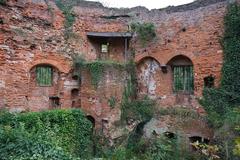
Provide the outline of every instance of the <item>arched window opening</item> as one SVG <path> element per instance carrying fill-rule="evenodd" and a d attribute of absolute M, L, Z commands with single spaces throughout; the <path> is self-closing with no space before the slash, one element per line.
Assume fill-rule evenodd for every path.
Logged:
<path fill-rule="evenodd" d="M 150 57 L 145 57 L 138 63 L 137 67 L 138 85 L 139 95 L 144 96 L 142 95 L 146 95 L 149 97 L 154 99 L 157 95 L 156 92 L 159 85 L 157 82 L 159 82 L 160 77 L 159 74 L 161 74 L 161 66 L 159 62 L 155 59 Z"/>
<path fill-rule="evenodd" d="M 53 97 L 49 97 L 50 103 L 50 105 L 52 109 L 56 109 L 60 107 L 60 98 L 56 96 L 51 96 Z"/>
<path fill-rule="evenodd" d="M 180 55 L 171 59 L 169 63 L 172 67 L 173 73 L 173 86 L 174 92 L 183 92 L 192 93 L 194 89 L 194 77 L 193 64 L 191 60 L 184 56 Z"/>
<path fill-rule="evenodd" d="M 71 92 L 72 107 L 73 108 L 79 108 L 81 106 L 81 102 L 79 98 L 79 89 L 75 89 L 77 88 L 71 90 Z"/>
<path fill-rule="evenodd" d="M 209 88 L 213 88 L 214 87 L 214 83 L 215 79 L 211 74 L 211 76 L 205 77 L 204 80 L 204 87 Z"/>
<path fill-rule="evenodd" d="M 72 89 L 71 92 L 71 98 L 74 99 L 78 98 L 79 94 L 79 89 Z"/>

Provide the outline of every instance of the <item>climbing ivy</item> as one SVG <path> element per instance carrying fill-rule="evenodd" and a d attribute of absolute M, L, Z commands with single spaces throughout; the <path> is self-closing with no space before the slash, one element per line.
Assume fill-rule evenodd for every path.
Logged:
<path fill-rule="evenodd" d="M 132 58 L 130 59 L 128 63 L 126 65 L 126 69 L 129 74 L 129 78 L 127 79 L 122 98 L 121 107 L 121 121 L 124 123 L 128 121 L 129 120 L 131 120 L 143 122 L 149 121 L 153 116 L 153 112 L 155 104 L 155 102 L 147 97 L 145 97 L 142 99 L 138 99 L 137 96 L 137 82 L 136 65 Z"/>
<path fill-rule="evenodd" d="M 108 99 L 108 103 L 111 108 L 114 108 L 116 104 L 117 101 L 116 97 L 112 96 Z"/>
<path fill-rule="evenodd" d="M 239 83 L 240 75 L 240 29 L 240 6 L 235 3 L 229 5 L 224 20 L 224 25 L 225 29 L 223 38 L 222 39 L 222 45 L 224 53 L 224 61 L 222 71 L 222 75 L 221 84 L 219 88 L 215 89 L 205 89 L 203 93 L 203 98 L 200 102 L 204 107 L 208 114 L 208 118 L 211 123 L 215 128 L 217 132 L 221 132 L 220 136 L 218 136 L 218 142 L 221 147 L 222 159 L 234 159 L 234 154 L 239 155 L 235 152 L 238 150 L 237 146 L 233 149 L 236 142 L 237 145 L 239 134 L 235 130 L 240 124 L 240 116 L 239 112 L 240 100 L 240 81 Z"/>
<path fill-rule="evenodd" d="M 233 4 L 228 8 L 228 12 L 224 19 L 225 21 L 225 31 L 223 41 L 224 58 L 224 62 L 222 72 L 222 82 L 221 80 L 222 87 L 226 92 L 230 93 L 232 97 L 231 102 L 233 104 L 240 104 L 240 82 L 239 84 L 240 76 L 240 28 L 240 8 L 237 4 Z"/>
<path fill-rule="evenodd" d="M 156 36 L 156 34 L 155 27 L 153 23 L 141 23 L 137 22 L 139 23 L 132 23 L 131 26 L 131 30 L 134 32 L 136 32 L 139 39 L 143 46 L 146 46 L 147 42 L 149 42 L 153 40 Z"/>
<path fill-rule="evenodd" d="M 222 44 L 224 52 L 224 62 L 222 70 L 222 75 L 221 84 L 220 88 L 216 89 L 205 89 L 203 94 L 205 98 L 201 101 L 205 109 L 213 116 L 209 116 L 209 118 L 216 122 L 217 126 L 220 126 L 223 122 L 225 114 L 229 111 L 236 107 L 240 105 L 240 85 L 239 81 L 240 77 L 240 32 L 239 27 L 240 29 L 240 6 L 236 4 L 232 4 L 228 7 L 228 11 L 224 19 L 225 30 L 224 35 L 222 39 Z"/>
<path fill-rule="evenodd" d="M 106 61 L 98 60 L 90 62 L 86 62 L 83 57 L 79 56 L 75 56 L 77 57 L 73 57 L 73 60 L 74 74 L 80 76 L 82 69 L 88 69 L 90 72 L 92 85 L 96 88 L 98 87 L 98 85 L 102 78 L 103 77 L 105 68 L 113 67 L 117 69 L 122 70 L 125 68 L 125 64 L 113 61 Z"/>
<path fill-rule="evenodd" d="M 65 17 L 65 28 L 68 28 L 72 26 L 75 21 L 75 15 L 72 11 L 72 9 L 75 4 L 76 3 L 66 3 L 66 1 L 62 0 L 55 0 L 55 2 L 57 6 L 63 13 Z M 75 1 L 78 2 L 75 0 L 73 2 Z"/>

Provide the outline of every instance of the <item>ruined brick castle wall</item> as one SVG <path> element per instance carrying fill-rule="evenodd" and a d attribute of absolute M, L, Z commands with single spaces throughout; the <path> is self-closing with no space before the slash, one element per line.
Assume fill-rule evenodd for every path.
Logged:
<path fill-rule="evenodd" d="M 120 112 L 119 108 L 111 110 L 107 101 L 109 97 L 116 96 L 119 105 L 124 87 L 124 78 L 127 74 L 110 68 L 105 72 L 100 86 L 96 90 L 91 84 L 91 78 L 87 72 L 83 74 L 81 85 L 72 77 L 72 55 L 83 55 L 87 61 L 93 61 L 98 58 L 99 50 L 98 42 L 87 37 L 87 32 L 128 32 L 131 22 L 151 22 L 155 24 L 156 28 L 157 36 L 154 40 L 143 47 L 135 35 L 131 41 L 130 46 L 135 50 L 139 85 L 139 96 L 146 94 L 155 99 L 159 102 L 159 106 L 174 106 L 178 105 L 189 106 L 200 111 L 202 110 L 196 99 L 201 97 L 204 86 L 204 78 L 211 75 L 215 78 L 215 87 L 218 87 L 220 82 L 223 52 L 219 42 L 223 32 L 223 19 L 227 5 L 227 0 L 199 0 L 191 4 L 175 7 L 170 7 L 163 9 L 155 9 L 150 11 L 142 7 L 137 7 L 129 9 L 104 8 L 100 3 L 84 2 L 73 8 L 76 18 L 73 28 L 74 35 L 67 39 L 65 38 L 64 19 L 64 15 L 54 2 L 49 0 L 47 4 L 45 0 L 36 1 L 24 0 L 19 1 L 9 0 L 6 6 L 0 6 L 0 107 L 5 107 L 15 110 L 31 110 L 36 111 L 53 108 L 52 107 L 49 97 L 58 97 L 61 108 L 81 107 L 90 115 L 94 117 L 98 123 L 103 119 L 114 121 L 119 118 Z M 194 68 L 194 94 L 190 95 L 178 94 L 173 93 L 172 70 L 170 64 L 171 60 L 180 55 L 190 60 Z M 34 77 L 34 68 L 40 65 L 48 65 L 54 67 L 54 84 L 50 87 L 40 87 L 36 85 Z M 124 44 L 122 41 L 115 41 L 110 51 L 109 59 L 121 62 L 123 62 Z M 163 66 L 166 66 L 167 72 L 163 72 Z"/>

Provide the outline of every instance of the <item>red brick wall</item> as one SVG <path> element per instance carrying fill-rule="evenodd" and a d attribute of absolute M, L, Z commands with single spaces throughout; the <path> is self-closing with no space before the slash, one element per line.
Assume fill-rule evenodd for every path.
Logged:
<path fill-rule="evenodd" d="M 147 11 L 149 10 L 139 7 L 131 9 L 110 9 L 102 7 L 90 7 L 82 6 L 74 7 L 74 11 L 76 15 L 76 21 L 73 26 L 74 36 L 67 40 L 64 36 L 64 15 L 51 0 L 47 6 L 44 0 L 36 1 L 23 0 L 18 2 L 10 1 L 7 6 L 0 6 L 0 18 L 3 22 L 0 26 L 0 107 L 7 107 L 13 109 L 25 110 L 28 109 L 36 111 L 36 110 L 49 109 L 48 96 L 54 95 L 59 96 L 62 108 L 71 108 L 74 100 L 74 106 L 83 108 L 86 112 L 94 117 L 100 125 L 102 119 L 109 119 L 109 121 L 114 121 L 119 118 L 120 114 L 119 108 L 111 110 L 108 104 L 108 98 L 113 95 L 117 98 L 119 106 L 122 94 L 125 74 L 114 70 L 108 70 L 96 91 L 90 83 L 91 79 L 88 73 L 83 73 L 83 80 L 80 87 L 77 80 L 72 79 L 72 55 L 80 54 L 84 56 L 86 60 L 96 60 L 98 52 L 97 45 L 87 38 L 86 33 L 91 31 L 106 32 L 124 32 L 128 30 L 128 25 L 132 22 L 151 22 L 155 24 L 157 33 L 156 39 L 145 47 L 142 47 L 135 35 L 131 42 L 131 46 L 136 52 L 136 56 L 135 60 L 138 65 L 138 75 L 140 87 L 140 93 L 146 92 L 146 87 L 143 80 L 141 68 L 146 68 L 150 62 L 149 57 L 153 58 L 156 65 L 156 69 L 151 77 L 154 82 L 155 87 L 151 91 L 152 96 L 158 99 L 160 106 L 167 106 L 182 105 L 196 108 L 200 107 L 195 98 L 201 97 L 204 83 L 203 78 L 212 74 L 215 78 L 216 87 L 220 84 L 222 61 L 222 50 L 219 41 L 223 31 L 223 19 L 226 8 L 226 1 L 177 11 L 169 9 Z M 192 61 L 194 68 L 194 95 L 189 96 L 181 95 L 174 95 L 172 89 L 172 75 L 170 66 L 167 66 L 168 72 L 163 74 L 160 65 L 168 65 L 169 60 L 178 55 L 183 55 L 187 57 Z M 58 83 L 51 88 L 38 88 L 32 84 L 30 73 L 31 68 L 39 64 L 48 64 L 54 66 L 59 74 Z M 112 48 L 110 48 L 110 58 L 119 61 L 123 60 L 124 43 L 118 40 L 113 42 Z M 79 98 L 72 98 L 71 93 L 73 89 L 79 89 Z M 49 13 L 48 5 L 54 9 Z M 119 17 L 110 17 L 115 15 L 119 15 Z"/>

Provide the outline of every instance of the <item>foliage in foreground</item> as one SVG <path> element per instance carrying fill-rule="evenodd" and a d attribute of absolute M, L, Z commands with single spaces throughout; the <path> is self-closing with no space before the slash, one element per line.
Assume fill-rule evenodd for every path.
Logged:
<path fill-rule="evenodd" d="M 83 113 L 79 110 L 52 110 L 54 111 L 34 112 L 25 113 L 17 114 L 12 114 L 8 112 L 1 112 L 0 117 L 0 157 L 6 160 L 27 159 L 51 159 L 55 160 L 62 159 L 66 160 L 77 159 L 72 157 L 89 157 L 91 150 L 89 147 L 91 146 L 91 142 L 90 138 L 91 134 L 91 124 L 85 117 Z"/>
<path fill-rule="evenodd" d="M 222 42 L 224 53 L 224 62 L 222 71 L 222 75 L 221 84 L 220 88 L 214 89 L 204 89 L 203 100 L 201 100 L 202 105 L 204 106 L 208 114 L 209 121 L 213 126 L 216 130 L 216 139 L 217 143 L 221 148 L 222 158 L 229 160 L 234 159 L 238 159 L 237 156 L 240 156 L 239 151 L 239 140 L 240 133 L 238 129 L 237 129 L 240 125 L 240 85 L 239 81 L 240 77 L 240 67 L 239 63 L 240 55 L 240 18 L 240 7 L 237 3 L 229 5 L 227 13 L 224 20 L 225 28 L 224 36 Z"/>
<path fill-rule="evenodd" d="M 135 141 L 134 144 L 129 144 L 126 146 L 121 146 L 105 151 L 105 154 L 104 159 L 109 160 L 204 160 L 204 158 L 200 156 L 202 155 L 191 153 L 182 147 L 180 147 L 180 142 L 176 139 L 169 139 L 165 137 L 162 135 L 163 136 L 152 138 L 154 139 L 146 139 L 142 138 L 138 140 L 140 141 Z"/>

